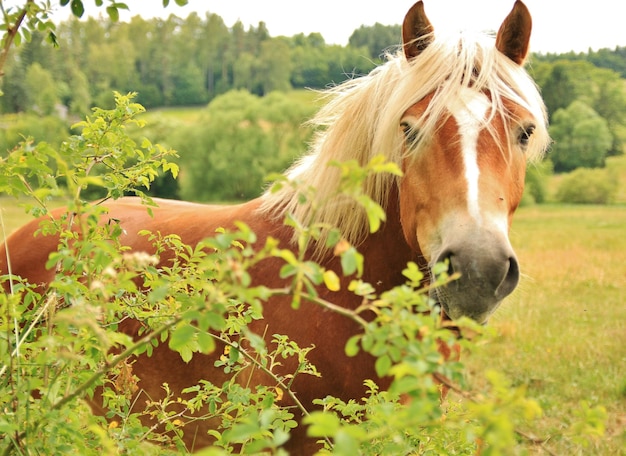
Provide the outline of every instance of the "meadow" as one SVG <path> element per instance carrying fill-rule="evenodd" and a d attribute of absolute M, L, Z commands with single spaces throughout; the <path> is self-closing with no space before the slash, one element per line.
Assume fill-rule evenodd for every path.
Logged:
<path fill-rule="evenodd" d="M 626 206 L 570 206 L 543 205 L 521 208 L 516 215 L 510 238 L 518 254 L 523 276 L 519 287 L 505 302 L 489 323 L 496 335 L 487 339 L 471 354 L 465 357 L 470 384 L 478 390 L 485 387 L 481 383 L 482 373 L 492 369 L 504 373 L 513 385 L 527 387 L 527 397 L 536 399 L 544 411 L 543 417 L 529 426 L 532 436 L 545 440 L 545 444 L 534 446 L 523 441 L 520 447 L 531 447 L 539 454 L 622 455 L 626 446 L 626 235 Z M 606 433 L 588 446 L 577 440 L 578 428 L 568 429 L 570 423 L 588 407 L 605 406 L 608 415 Z"/>

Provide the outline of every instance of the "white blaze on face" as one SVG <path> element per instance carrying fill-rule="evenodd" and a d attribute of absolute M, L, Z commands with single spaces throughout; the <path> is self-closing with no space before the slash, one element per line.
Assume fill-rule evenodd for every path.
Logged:
<path fill-rule="evenodd" d="M 447 107 L 458 125 L 461 139 L 461 148 L 467 184 L 467 202 L 469 215 L 480 225 L 482 220 L 479 204 L 479 181 L 480 171 L 478 165 L 477 149 L 479 133 L 484 125 L 485 117 L 490 104 L 488 97 L 484 94 L 470 88 L 463 88 L 458 97 Z"/>

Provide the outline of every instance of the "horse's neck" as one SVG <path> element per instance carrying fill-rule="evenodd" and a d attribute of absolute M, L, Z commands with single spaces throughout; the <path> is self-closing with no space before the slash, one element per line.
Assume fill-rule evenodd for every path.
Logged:
<path fill-rule="evenodd" d="M 397 188 L 390 192 L 386 213 L 386 220 L 382 225 L 379 231 L 371 235 L 357 248 L 364 257 L 363 281 L 371 283 L 379 293 L 406 282 L 402 273 L 409 261 L 415 262 L 423 271 L 427 271 L 427 264 L 419 252 L 414 252 L 405 241 L 400 220 L 400 212 Z M 243 217 L 257 234 L 263 233 L 279 239 L 282 246 L 289 245 L 292 235 L 292 229 L 288 227 L 280 220 L 268 218 L 257 210 L 260 204 L 260 200 L 254 200 L 236 208 L 231 214 L 231 218 Z M 338 258 L 328 251 L 328 256 L 320 260 L 322 266 L 333 269 L 339 273 L 341 269 Z"/>
<path fill-rule="evenodd" d="M 420 253 L 412 250 L 407 243 L 403 234 L 400 218 L 399 202 L 396 191 L 391 191 L 386 213 L 386 222 L 382 224 L 379 231 L 369 236 L 357 249 L 363 254 L 365 263 L 364 268 L 363 279 L 371 284 L 380 292 L 405 283 L 406 279 L 402 274 L 408 262 L 413 261 L 419 266 L 421 270 L 426 271 L 428 266 Z"/>

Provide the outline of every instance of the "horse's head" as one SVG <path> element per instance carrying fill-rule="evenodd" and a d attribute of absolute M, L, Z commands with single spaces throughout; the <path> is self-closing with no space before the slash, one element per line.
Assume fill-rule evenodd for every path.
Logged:
<path fill-rule="evenodd" d="M 532 19 L 525 6 L 518 1 L 498 32 L 492 58 L 486 60 L 484 48 L 462 49 L 469 44 L 461 41 L 453 52 L 462 60 L 461 67 L 451 68 L 437 88 L 408 108 L 400 120 L 399 132 L 404 135 L 405 155 L 403 162 L 404 176 L 400 184 L 400 202 L 403 231 L 408 244 L 422 255 L 431 267 L 438 262 L 447 262 L 450 273 L 460 273 L 459 278 L 436 292 L 435 297 L 451 318 L 470 317 L 481 323 L 485 322 L 502 300 L 514 290 L 520 280 L 518 261 L 509 241 L 508 234 L 512 216 L 522 197 L 527 155 L 533 147 L 545 147 L 545 138 L 533 139 L 535 129 L 545 130 L 543 107 L 529 106 L 516 79 L 527 54 Z M 424 12 L 423 4 L 419 2 L 408 12 L 403 25 L 403 47 L 408 66 L 422 66 L 424 72 L 431 66 L 427 61 L 438 59 L 433 29 Z M 544 141 L 541 145 L 532 141 Z"/>

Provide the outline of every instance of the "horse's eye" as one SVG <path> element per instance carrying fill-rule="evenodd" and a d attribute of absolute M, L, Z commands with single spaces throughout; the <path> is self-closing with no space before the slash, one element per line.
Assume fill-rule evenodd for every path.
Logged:
<path fill-rule="evenodd" d="M 518 138 L 518 142 L 522 148 L 526 148 L 529 144 L 530 138 L 534 132 L 536 127 L 532 124 L 526 126 L 521 128 Z"/>
<path fill-rule="evenodd" d="M 413 128 L 410 124 L 406 122 L 402 122 L 400 125 L 403 130 L 407 144 L 410 146 L 414 145 L 418 142 L 419 138 L 419 133 L 417 129 Z"/>

